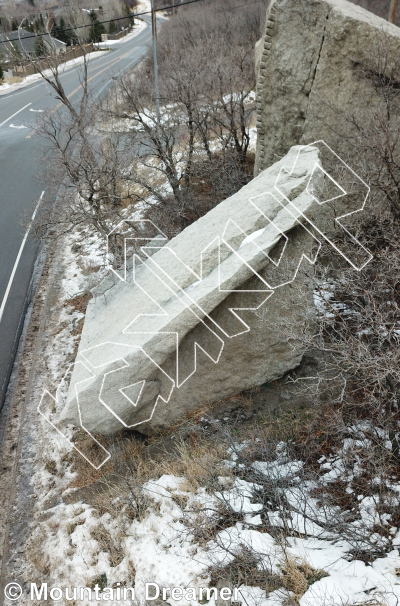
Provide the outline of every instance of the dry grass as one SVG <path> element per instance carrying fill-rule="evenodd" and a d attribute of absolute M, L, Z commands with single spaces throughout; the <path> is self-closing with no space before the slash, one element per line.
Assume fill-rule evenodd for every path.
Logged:
<path fill-rule="evenodd" d="M 210 587 L 217 587 L 221 582 L 230 583 L 234 586 L 239 587 L 243 585 L 254 587 L 260 587 L 265 590 L 267 596 L 271 592 L 284 586 L 280 575 L 274 574 L 264 569 L 260 565 L 260 558 L 248 548 L 242 547 L 242 550 L 236 556 L 234 560 L 227 565 L 222 567 L 215 567 L 210 570 L 211 576 Z"/>
<path fill-rule="evenodd" d="M 68 460 L 71 464 L 71 470 L 77 474 L 76 478 L 71 482 L 71 487 L 76 488 L 81 488 L 92 485 L 104 476 L 106 469 L 110 469 L 111 465 L 107 464 L 103 467 L 97 470 L 83 458 L 81 454 L 74 450 L 68 455 Z M 73 438 L 73 442 L 80 452 L 84 453 L 90 461 L 97 462 L 96 459 L 100 460 L 104 457 L 103 453 L 92 439 L 82 430 L 78 430 Z M 108 442 L 103 436 L 94 436 L 107 448 Z"/>
<path fill-rule="evenodd" d="M 19 83 L 23 81 L 23 78 L 22 78 L 18 76 L 13 76 L 4 80 L 4 83 L 12 85 L 13 84 Z"/>
<path fill-rule="evenodd" d="M 56 475 L 57 473 L 57 464 L 55 460 L 48 457 L 45 457 L 44 459 L 45 463 L 45 467 L 46 471 L 52 475 Z"/>
<path fill-rule="evenodd" d="M 83 293 L 85 294 L 78 295 L 72 298 L 67 300 L 65 303 L 66 306 L 70 306 L 75 312 L 75 310 L 85 314 L 88 304 L 92 297 L 92 293 Z"/>
<path fill-rule="evenodd" d="M 212 444 L 207 440 L 191 440 L 190 443 L 183 441 L 176 445 L 176 455 L 159 462 L 159 471 L 165 474 L 171 474 L 179 477 L 183 476 L 185 479 L 181 489 L 190 492 L 194 492 L 201 486 L 207 486 L 210 480 L 210 476 L 221 475 L 225 476 L 228 475 L 228 470 L 222 461 L 226 456 L 227 444 L 220 440 L 216 445 L 214 440 Z"/>
<path fill-rule="evenodd" d="M 85 519 L 75 521 L 67 523 L 67 533 L 71 535 L 79 525 L 83 525 L 85 523 Z"/>
<path fill-rule="evenodd" d="M 298 605 L 301 598 L 312 584 L 328 575 L 324 570 L 316 570 L 303 558 L 295 558 L 287 554 L 280 566 L 282 573 L 278 574 L 266 569 L 261 563 L 262 558 L 248 548 L 242 547 L 241 551 L 236 556 L 234 560 L 224 567 L 215 567 L 210 570 L 211 576 L 211 586 L 216 586 L 223 581 L 238 586 L 244 585 L 253 587 L 258 586 L 265 590 L 267 597 L 272 591 L 281 590 L 283 594 L 290 596 L 290 603 Z"/>
<path fill-rule="evenodd" d="M 111 567 L 118 566 L 124 558 L 124 554 L 120 544 L 116 545 L 115 541 L 110 534 L 100 522 L 91 532 L 91 537 L 98 542 L 100 547 L 100 551 L 104 552 L 109 554 L 110 563 Z"/>
<path fill-rule="evenodd" d="M 51 571 L 51 564 L 49 556 L 42 549 L 42 545 L 34 541 L 31 541 L 28 546 L 27 551 L 27 560 L 45 577 L 49 575 Z M 34 582 L 34 579 L 31 580 Z"/>
<path fill-rule="evenodd" d="M 323 569 L 314 569 L 305 558 L 295 558 L 287 554 L 286 553 L 284 561 L 281 565 L 282 573 L 282 584 L 287 591 L 291 593 L 291 597 L 296 604 L 298 604 L 300 599 L 305 593 L 308 590 L 309 586 L 328 575 Z"/>
<path fill-rule="evenodd" d="M 150 480 L 158 480 L 163 474 L 173 475 L 185 478 L 185 490 L 194 491 L 200 486 L 207 485 L 212 469 L 222 475 L 227 475 L 227 469 L 220 461 L 226 457 L 227 445 L 220 436 L 217 443 L 214 437 L 207 439 L 201 436 L 190 435 L 187 440 L 177 440 L 170 448 L 162 447 L 162 436 L 145 441 L 133 436 L 108 439 L 103 436 L 94 436 L 112 453 L 112 457 L 98 472 L 77 452 L 71 453 L 72 470 L 78 474 L 71 485 L 73 488 L 89 486 L 99 481 L 103 484 L 107 484 L 107 478 L 112 478 L 112 483 L 124 482 L 128 479 L 134 480 L 138 484 L 143 484 Z M 84 431 L 79 430 L 75 435 L 74 442 L 80 450 L 92 455 L 96 453 L 96 446 Z M 150 454 L 152 445 L 161 444 L 154 454 Z"/>

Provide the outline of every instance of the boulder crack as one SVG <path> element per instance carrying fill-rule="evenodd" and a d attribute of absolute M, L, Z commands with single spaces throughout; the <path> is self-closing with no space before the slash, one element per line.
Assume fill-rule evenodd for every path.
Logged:
<path fill-rule="evenodd" d="M 331 9 L 329 9 L 327 13 L 325 23 L 321 37 L 321 40 L 318 52 L 317 60 L 316 60 L 314 68 L 312 71 L 311 82 L 308 93 L 305 94 L 309 98 L 313 89 L 317 71 L 318 67 L 320 61 L 325 40 L 327 27 L 327 23 L 329 19 Z M 302 134 L 304 134 L 304 130 L 308 115 L 309 102 L 308 103 L 302 127 Z"/>

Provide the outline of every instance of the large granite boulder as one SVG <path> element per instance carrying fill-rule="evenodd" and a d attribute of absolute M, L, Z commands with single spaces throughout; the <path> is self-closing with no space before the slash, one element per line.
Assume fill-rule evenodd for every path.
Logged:
<path fill-rule="evenodd" d="M 125 229 L 127 246 L 140 236 L 141 253 L 134 256 L 132 270 L 125 272 L 114 268 L 116 284 L 106 280 L 88 306 L 77 359 L 72 375 L 67 402 L 62 413 L 62 422 L 80 425 L 92 433 L 111 434 L 126 427 L 147 433 L 171 426 L 192 411 L 211 402 L 278 378 L 299 365 L 304 351 L 294 337 L 296 329 L 303 334 L 313 325 L 312 282 L 307 272 L 319 249 L 319 241 L 303 223 L 321 211 L 316 192 L 325 191 L 327 176 L 319 166 L 319 147 L 293 147 L 286 156 L 170 241 L 165 242 L 160 234 L 156 238 L 144 221 L 118 226 L 119 231 Z"/>
<path fill-rule="evenodd" d="M 380 67 L 389 77 L 393 77 L 393 67 L 400 53 L 400 28 L 345 0 L 271 0 L 267 13 L 266 25 L 263 37 L 256 45 L 256 68 L 258 72 L 257 93 L 257 124 L 258 136 L 255 175 L 284 156 L 293 144 L 307 144 L 322 139 L 351 164 L 357 152 L 357 130 L 354 126 L 354 122 L 368 126 L 375 112 L 382 108 L 384 101 L 374 82 L 373 71 L 380 58 Z"/>

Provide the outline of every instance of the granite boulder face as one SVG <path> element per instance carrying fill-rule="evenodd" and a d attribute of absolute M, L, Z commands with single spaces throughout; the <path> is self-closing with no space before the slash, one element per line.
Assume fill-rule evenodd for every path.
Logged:
<path fill-rule="evenodd" d="M 293 145 L 308 144 L 322 139 L 344 158 L 351 160 L 357 152 L 356 147 L 357 133 L 352 130 L 351 119 L 368 126 L 374 111 L 383 110 L 382 100 L 368 75 L 377 61 L 377 55 L 382 54 L 382 67 L 390 73 L 393 61 L 400 54 L 400 28 L 345 0 L 272 0 L 268 8 L 264 36 L 256 45 L 257 95 L 257 127 L 258 135 L 255 172 L 257 174 L 284 156 Z M 389 58 L 384 66 L 385 49 L 390 49 Z M 348 141 L 353 132 L 354 141 Z"/>
<path fill-rule="evenodd" d="M 319 167 L 319 149 L 315 147 L 293 147 L 282 160 L 263 171 L 246 186 L 167 243 L 160 237 L 147 240 L 140 255 L 134 256 L 132 270 L 122 274 L 115 284 L 106 280 L 88 306 L 78 354 L 72 375 L 67 402 L 62 413 L 62 422 L 84 427 L 90 433 L 112 434 L 127 427 L 147 434 L 171 426 L 199 407 L 277 378 L 299 365 L 303 352 L 282 327 L 294 326 L 306 332 L 313 323 L 312 284 L 306 272 L 318 249 L 318 242 L 303 225 L 304 217 L 319 210 L 314 193 L 323 189 L 327 177 Z M 126 238 L 133 237 L 127 227 Z"/>

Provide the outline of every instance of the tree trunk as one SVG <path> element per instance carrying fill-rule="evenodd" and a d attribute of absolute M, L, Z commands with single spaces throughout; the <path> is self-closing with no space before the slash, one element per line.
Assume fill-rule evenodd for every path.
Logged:
<path fill-rule="evenodd" d="M 395 17 L 396 8 L 397 4 L 397 0 L 391 0 L 391 2 L 388 20 L 390 23 L 394 23 Z"/>

